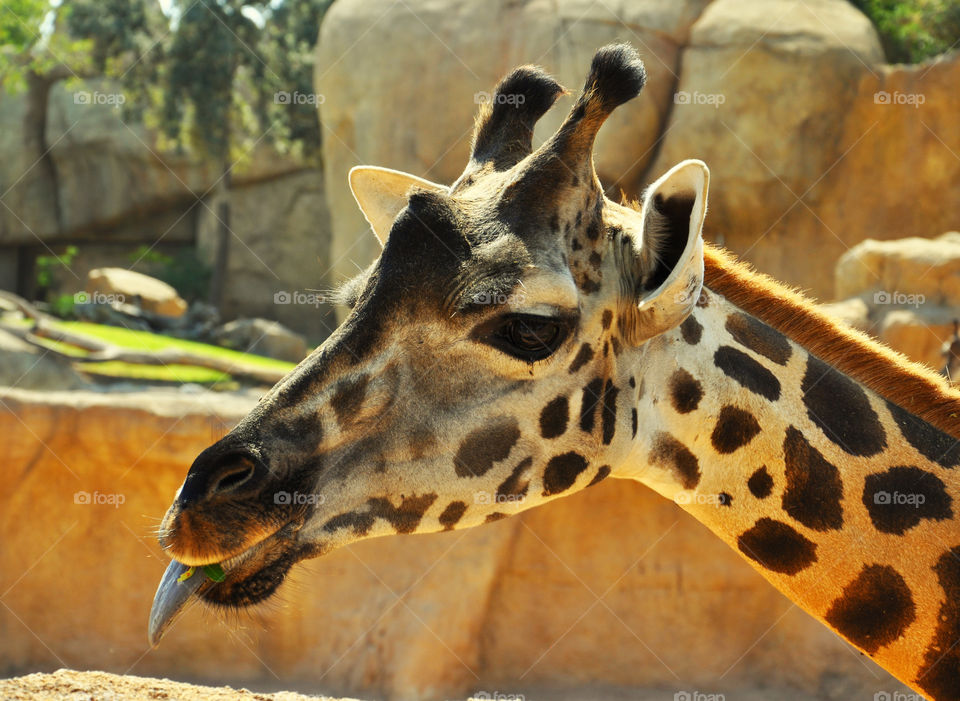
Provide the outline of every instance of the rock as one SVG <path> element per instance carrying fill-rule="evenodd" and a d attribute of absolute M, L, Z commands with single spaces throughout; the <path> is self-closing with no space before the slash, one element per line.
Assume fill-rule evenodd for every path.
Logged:
<path fill-rule="evenodd" d="M 68 390 L 86 388 L 89 384 L 80 373 L 73 369 L 69 361 L 47 353 L 13 335 L 4 329 L 0 329 L 0 386 L 34 390 Z"/>
<path fill-rule="evenodd" d="M 879 305 L 925 304 L 942 305 L 957 308 L 960 315 L 960 232 L 949 232 L 935 239 L 912 237 L 889 241 L 866 240 L 856 245 L 840 258 L 835 269 L 835 282 L 836 296 L 841 299 L 867 292 L 875 293 L 875 303 Z"/>
<path fill-rule="evenodd" d="M 316 697 L 289 692 L 265 693 L 227 687 L 214 688 L 161 679 L 112 674 L 106 672 L 60 669 L 51 674 L 36 673 L 10 679 L 0 679 L 0 694 L 7 701 L 31 701 L 42 698 L 46 701 L 73 701 L 80 696 L 87 699 L 109 699 L 113 701 L 141 701 L 145 699 L 175 699 L 183 701 L 316 701 Z M 326 701 L 338 701 L 329 697 Z M 339 701 L 351 701 L 344 698 Z"/>
<path fill-rule="evenodd" d="M 960 317 L 960 310 L 934 306 L 927 306 L 922 308 L 908 309 L 899 308 L 875 312 L 879 327 L 877 335 L 883 342 L 914 360 L 925 363 L 939 372 L 944 367 L 943 346 L 952 337 L 954 321 Z"/>
<path fill-rule="evenodd" d="M 367 163 L 405 170 L 440 182 L 452 182 L 466 166 L 476 102 L 491 91 L 498 80 L 518 64 L 539 63 L 571 91 L 579 91 L 596 48 L 614 41 L 632 41 L 645 57 L 649 82 L 640 98 L 618 109 L 601 131 L 595 151 L 596 166 L 603 182 L 617 198 L 621 189 L 636 195 L 668 112 L 674 79 L 691 25 L 709 0 L 636 0 L 611 6 L 584 0 L 518 2 L 504 0 L 476 3 L 430 0 L 395 3 L 385 0 L 337 0 L 324 18 L 318 49 L 317 91 L 325 96 L 320 115 L 331 137 L 323 139 L 327 194 L 334 233 L 331 254 L 334 285 L 344 281 L 366 266 L 380 252 L 347 187 L 347 171 L 356 164 Z M 535 144 L 551 134 L 570 110 L 574 97 L 562 97 L 536 128 Z M 411 87 L 410 76 L 429 76 L 429 88 Z"/>
<path fill-rule="evenodd" d="M 320 171 L 311 169 L 264 182 L 236 188 L 231 195 L 230 245 L 226 281 L 221 308 L 224 317 L 253 316 L 274 319 L 319 343 L 335 328 L 326 298 L 317 288 L 334 286 L 329 282 L 330 248 L 329 217 L 324 190 L 324 179 Z M 204 257 L 212 264 L 218 233 L 219 222 L 214 213 L 218 211 L 219 195 L 208 197 L 198 216 L 198 245 Z"/>
<path fill-rule="evenodd" d="M 866 240 L 856 245 L 840 258 L 835 267 L 836 296 L 845 300 L 823 307 L 858 328 L 873 333 L 881 340 L 914 360 L 925 363 L 938 370 L 942 369 L 946 360 L 943 348 L 953 338 L 954 322 L 960 318 L 960 233 L 950 232 L 933 239 L 912 237 L 889 241 Z"/>
<path fill-rule="evenodd" d="M 823 195 L 859 205 L 843 187 L 830 190 L 816 187 L 850 143 L 841 143 L 847 129 L 846 119 L 862 75 L 882 64 L 883 54 L 877 34 L 868 19 L 846 0 L 818 0 L 798 4 L 788 0 L 714 0 L 694 24 L 689 45 L 684 52 L 677 96 L 683 99 L 673 107 L 663 145 L 649 176 L 653 179 L 684 158 L 702 158 L 711 169 L 710 208 L 704 231 L 709 237 L 737 252 L 747 252 L 750 261 L 774 277 L 809 288 L 820 298 L 830 298 L 832 269 L 822 261 L 834 260 L 844 250 L 836 235 L 849 245 L 864 237 L 866 229 L 834 229 L 835 236 L 815 218 Z M 874 164 L 874 174 L 886 165 Z"/>
<path fill-rule="evenodd" d="M 538 61 L 574 91 L 579 88 L 593 50 L 612 39 L 629 40 L 641 51 L 650 76 L 640 99 L 619 109 L 599 134 L 597 170 L 611 194 L 636 197 L 645 186 L 683 158 L 702 158 L 713 170 L 706 235 L 743 255 L 765 272 L 830 300 L 833 290 L 831 262 L 867 236 L 882 240 L 910 235 L 931 236 L 957 224 L 950 203 L 960 200 L 960 90 L 960 51 L 918 66 L 886 66 L 876 31 L 867 18 L 846 0 L 715 0 L 711 2 L 634 2 L 617 5 L 622 21 L 603 3 L 569 0 L 473 5 L 444 0 L 420 0 L 388 6 L 387 0 L 339 0 L 324 19 L 318 51 L 318 91 L 325 95 L 321 116 L 334 137 L 325 140 L 324 151 L 333 230 L 334 285 L 368 264 L 379 251 L 346 187 L 347 168 L 361 162 L 402 169 L 447 183 L 464 167 L 476 92 L 487 91 L 513 65 Z M 565 97 L 536 129 L 538 141 L 555 128 L 571 102 Z M 409 75 L 429 75 L 429 90 L 409 90 Z"/>
<path fill-rule="evenodd" d="M 133 304 L 153 313 L 173 317 L 181 317 L 187 310 L 188 306 L 172 286 L 148 275 L 121 268 L 98 268 L 90 271 L 87 278 L 86 291 L 88 298 L 84 300 L 92 303 L 115 302 L 122 304 Z"/>
<path fill-rule="evenodd" d="M 300 362 L 307 355 L 307 345 L 303 338 L 277 322 L 261 318 L 233 320 L 213 331 L 212 336 L 215 343 L 232 349 L 292 362 Z"/>
<path fill-rule="evenodd" d="M 5 592 L 0 613 L 0 656 L 8 676 L 58 666 L 57 657 L 80 669 L 134 670 L 141 675 L 270 688 L 295 683 L 299 690 L 375 698 L 460 699 L 473 690 L 527 693 L 527 699 L 660 699 L 668 689 L 708 689 L 738 699 L 870 698 L 878 688 L 892 692 L 904 688 L 779 594 L 737 554 L 673 504 L 632 482 L 613 480 L 516 517 L 469 531 L 370 540 L 295 567 L 276 604 L 259 607 L 256 613 L 225 617 L 196 605 L 185 613 L 156 649 L 148 649 L 145 629 L 150 603 L 167 559 L 152 533 L 195 457 L 256 405 L 256 397 L 208 392 L 45 393 L 0 390 L 0 435 L 4 436 L 5 488 L 0 495 L 0 591 Z"/>
<path fill-rule="evenodd" d="M 38 162 L 39 154 L 28 153 L 24 147 L 25 95 L 0 94 L 0 181 L 8 191 L 4 198 L 9 210 L 0 208 L 0 242 L 35 245 L 39 236 L 47 245 L 84 236 L 100 228 L 112 229 L 122 222 L 139 220 L 165 208 L 179 208 L 181 217 L 189 205 L 196 205 L 197 193 L 207 192 L 219 179 L 222 171 L 217 164 L 187 156 L 173 148 L 165 148 L 154 132 L 123 115 L 118 101 L 124 98 L 117 87 L 106 80 L 92 79 L 68 89 L 62 81 L 51 89 L 48 101 L 46 140 L 54 172 Z M 234 175 L 238 184 L 266 179 L 303 168 L 302 162 L 261 147 L 244 160 L 248 165 Z M 150 244 L 167 231 L 162 229 L 142 242 Z M 60 222 L 51 204 L 59 200 Z"/>
<path fill-rule="evenodd" d="M 819 305 L 822 310 L 846 324 L 861 331 L 869 331 L 872 325 L 870 321 L 870 310 L 866 302 L 859 298 L 852 298 L 841 301 Z"/>

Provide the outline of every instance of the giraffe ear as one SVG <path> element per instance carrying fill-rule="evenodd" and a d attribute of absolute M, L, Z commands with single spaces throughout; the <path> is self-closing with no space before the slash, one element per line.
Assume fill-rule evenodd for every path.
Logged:
<path fill-rule="evenodd" d="M 678 325 L 689 315 L 698 300 L 703 283 L 704 270 L 702 228 L 707 206 L 709 170 L 700 160 L 686 160 L 675 166 L 648 188 L 643 198 L 639 252 L 634 249 L 635 243 L 630 242 L 625 272 L 629 277 L 627 289 L 632 291 L 632 298 L 624 300 L 629 308 L 627 316 L 635 322 L 629 325 L 630 342 L 641 343 Z"/>
<path fill-rule="evenodd" d="M 373 166 L 356 166 L 350 170 L 348 178 L 352 193 L 366 219 L 380 243 L 384 245 L 395 218 L 407 204 L 410 192 L 415 189 L 447 193 L 447 187 L 404 172 Z"/>

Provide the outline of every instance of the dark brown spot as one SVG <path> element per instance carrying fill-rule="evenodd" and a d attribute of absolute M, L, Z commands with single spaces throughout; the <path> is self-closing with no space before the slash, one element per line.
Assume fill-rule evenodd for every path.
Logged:
<path fill-rule="evenodd" d="M 701 338 L 703 329 L 702 325 L 695 319 L 693 315 L 689 315 L 680 326 L 681 334 L 685 342 L 691 345 L 697 345 Z"/>
<path fill-rule="evenodd" d="M 603 386 L 603 380 L 600 378 L 595 378 L 583 388 L 580 413 L 580 427 L 582 431 L 590 433 L 594 430 L 596 411 L 600 403 Z"/>
<path fill-rule="evenodd" d="M 766 468 L 766 466 L 762 466 L 753 473 L 748 480 L 748 488 L 753 496 L 759 499 L 766 498 L 772 492 L 773 484 L 773 480 Z"/>
<path fill-rule="evenodd" d="M 636 408 L 631 408 L 631 423 L 632 437 L 636 437 L 637 432 L 638 428 L 638 413 Z"/>
<path fill-rule="evenodd" d="M 679 368 L 671 376 L 668 384 L 671 396 L 671 402 L 675 410 L 682 414 L 689 413 L 697 409 L 703 396 L 702 384 L 692 376 L 687 370 Z"/>
<path fill-rule="evenodd" d="M 718 501 L 720 505 L 729 507 L 732 506 L 733 498 L 729 493 L 725 492 L 721 492 L 717 495 Z"/>
<path fill-rule="evenodd" d="M 600 467 L 597 473 L 591 481 L 587 486 L 592 486 L 602 481 L 608 477 L 611 472 L 611 468 L 608 464 Z"/>
<path fill-rule="evenodd" d="M 773 402 L 779 398 L 781 391 L 781 385 L 775 376 L 767 369 L 758 362 L 743 352 L 728 346 L 722 346 L 714 353 L 714 362 L 718 368 L 745 388 Z"/>
<path fill-rule="evenodd" d="M 701 475 L 698 460 L 688 448 L 668 433 L 660 432 L 655 436 L 649 462 L 669 469 L 673 471 L 684 489 L 693 489 L 699 483 Z"/>
<path fill-rule="evenodd" d="M 569 418 L 569 407 L 567 397 L 563 395 L 560 395 L 547 404 L 541 412 L 539 420 L 541 436 L 548 439 L 559 437 L 565 432 Z"/>
<path fill-rule="evenodd" d="M 398 534 L 406 534 L 414 532 L 422 519 L 424 514 L 437 498 L 437 494 L 432 493 L 421 496 L 402 497 L 400 506 L 395 507 L 388 498 L 373 498 L 368 500 L 369 512 L 372 516 L 387 520 L 394 528 Z"/>
<path fill-rule="evenodd" d="M 960 441 L 932 426 L 925 421 L 903 409 L 899 406 L 888 401 L 887 406 L 904 437 L 916 450 L 929 460 L 933 461 L 946 468 L 953 468 L 960 464 Z"/>
<path fill-rule="evenodd" d="M 594 280 L 585 274 L 580 287 L 585 294 L 593 294 L 600 290 L 600 283 Z"/>
<path fill-rule="evenodd" d="M 612 322 L 613 314 L 611 310 L 605 309 L 602 315 L 601 322 L 603 330 L 609 329 Z"/>
<path fill-rule="evenodd" d="M 755 525 L 738 537 L 738 547 L 742 553 L 765 568 L 782 574 L 793 575 L 808 567 L 817 561 L 815 544 L 789 525 L 763 516 Z"/>
<path fill-rule="evenodd" d="M 857 383 L 811 355 L 808 359 L 806 372 L 800 385 L 809 418 L 821 429 L 828 438 L 849 454 L 857 456 L 870 456 L 878 454 L 886 447 L 885 432 L 863 389 Z"/>
<path fill-rule="evenodd" d="M 937 617 L 937 625 L 932 639 L 924 654 L 924 661 L 917 674 L 916 683 L 931 699 L 960 699 L 960 625 L 960 545 L 944 552 L 933 568 L 944 594 Z"/>
<path fill-rule="evenodd" d="M 711 435 L 711 441 L 714 448 L 718 453 L 729 454 L 748 444 L 760 431 L 760 426 L 757 420 L 750 412 L 731 405 L 725 405 L 721 410 L 717 422 Z"/>
<path fill-rule="evenodd" d="M 439 522 L 446 531 L 452 530 L 462 517 L 467 509 L 467 504 L 462 501 L 453 501 L 445 508 L 438 518 Z"/>
<path fill-rule="evenodd" d="M 577 478 L 587 467 L 588 463 L 582 456 L 575 452 L 569 452 L 551 458 L 545 470 L 543 480 L 544 489 L 543 496 L 550 496 L 564 492 L 574 484 Z"/>
<path fill-rule="evenodd" d="M 611 345 L 613 349 L 615 356 L 619 356 L 622 352 L 622 344 L 617 336 L 613 336 L 610 340 Z"/>
<path fill-rule="evenodd" d="M 496 495 L 498 503 L 511 497 L 522 497 L 526 495 L 529 485 L 529 481 L 522 479 L 524 473 L 529 469 L 533 462 L 532 457 L 527 457 L 518 464 L 504 482 L 499 485 Z"/>
<path fill-rule="evenodd" d="M 875 528 L 881 532 L 901 535 L 925 519 L 941 521 L 952 517 L 952 499 L 946 491 L 945 484 L 934 474 L 913 466 L 895 466 L 881 473 L 866 475 L 863 500 Z"/>
<path fill-rule="evenodd" d="M 604 445 L 609 445 L 615 435 L 617 410 L 616 402 L 619 390 L 616 386 L 614 386 L 611 380 L 607 380 L 604 390 L 602 409 L 602 441 Z"/>
<path fill-rule="evenodd" d="M 494 512 L 487 515 L 485 519 L 485 523 L 490 523 L 498 521 L 508 517 L 508 514 L 500 512 Z"/>
<path fill-rule="evenodd" d="M 725 326 L 727 330 L 738 343 L 780 365 L 786 365 L 792 353 L 789 342 L 784 335 L 752 316 L 737 311 L 728 317 Z"/>
<path fill-rule="evenodd" d="M 903 577 L 891 567 L 872 564 L 864 567 L 853 581 L 847 584 L 839 597 L 831 605 L 824 619 L 848 640 L 868 653 L 874 653 L 881 647 L 889 644 L 900 638 L 916 617 L 915 607 L 912 595 Z"/>
<path fill-rule="evenodd" d="M 369 375 L 363 374 L 356 379 L 342 381 L 338 384 L 334 395 L 330 401 L 330 405 L 333 409 L 338 421 L 342 424 L 348 422 L 363 404 L 369 379 Z"/>
<path fill-rule="evenodd" d="M 596 241 L 599 237 L 600 231 L 599 223 L 597 219 L 592 219 L 590 223 L 587 228 L 586 234 L 587 238 L 592 241 Z"/>
<path fill-rule="evenodd" d="M 784 443 L 785 475 L 786 485 L 782 499 L 782 506 L 791 517 L 811 529 L 821 531 L 840 528 L 843 524 L 843 511 L 841 503 L 843 491 L 839 470 L 821 455 L 794 426 L 788 426 Z"/>
<path fill-rule="evenodd" d="M 501 417 L 491 421 L 489 425 L 474 430 L 462 441 L 454 461 L 455 472 L 460 477 L 470 477 L 481 476 L 491 469 L 494 463 L 505 459 L 521 435 L 517 420 L 512 417 Z"/>
<path fill-rule="evenodd" d="M 576 373 L 593 358 L 594 354 L 592 348 L 588 343 L 584 343 L 580 348 L 569 368 L 569 373 Z"/>

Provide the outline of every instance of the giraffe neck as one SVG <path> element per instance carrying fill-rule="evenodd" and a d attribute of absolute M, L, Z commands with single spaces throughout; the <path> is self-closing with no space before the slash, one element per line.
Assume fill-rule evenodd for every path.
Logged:
<path fill-rule="evenodd" d="M 960 531 L 954 515 L 960 490 L 958 441 L 817 358 L 805 348 L 706 289 L 699 305 L 681 327 L 650 342 L 645 354 L 637 407 L 640 430 L 626 464 L 613 474 L 639 480 L 680 505 L 741 554 L 778 589 L 906 683 L 935 698 L 960 698 L 960 617 Z"/>

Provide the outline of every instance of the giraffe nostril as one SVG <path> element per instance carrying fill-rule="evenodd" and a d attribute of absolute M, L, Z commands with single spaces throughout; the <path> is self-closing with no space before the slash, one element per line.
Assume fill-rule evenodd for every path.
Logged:
<path fill-rule="evenodd" d="M 246 483 L 252 478 L 255 472 L 255 468 L 253 464 L 245 461 L 243 463 L 226 468 L 222 474 L 217 479 L 210 490 L 210 495 L 215 495 L 220 494 L 234 490 Z"/>

